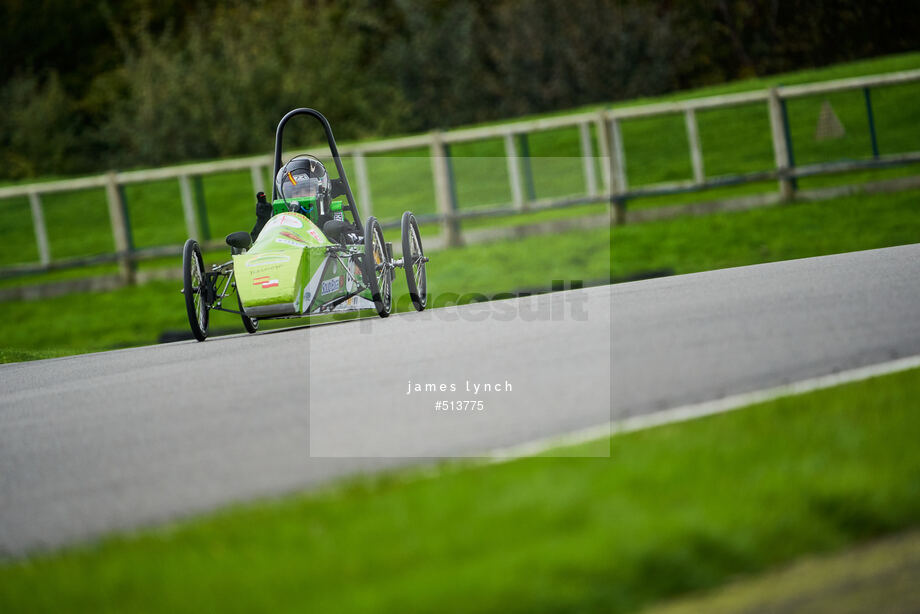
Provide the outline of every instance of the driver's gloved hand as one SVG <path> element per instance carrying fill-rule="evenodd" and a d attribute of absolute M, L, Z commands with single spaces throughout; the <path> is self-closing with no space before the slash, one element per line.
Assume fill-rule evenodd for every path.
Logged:
<path fill-rule="evenodd" d="M 264 192 L 258 192 L 257 194 L 256 213 L 257 219 L 268 219 L 271 217 L 273 210 L 271 203 L 268 202 Z"/>
<path fill-rule="evenodd" d="M 255 241 L 264 226 L 271 217 L 273 212 L 273 206 L 268 202 L 264 192 L 257 192 L 256 214 L 257 220 L 250 234 L 253 242 Z"/>

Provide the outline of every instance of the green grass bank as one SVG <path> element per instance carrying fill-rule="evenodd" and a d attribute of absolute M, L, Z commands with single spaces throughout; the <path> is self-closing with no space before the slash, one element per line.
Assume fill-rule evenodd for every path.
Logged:
<path fill-rule="evenodd" d="M 521 289 L 549 288 L 552 280 L 596 282 L 639 275 L 651 271 L 681 274 L 714 269 L 914 243 L 920 235 L 920 190 L 897 193 L 852 197 L 635 225 L 528 238 L 519 241 L 470 246 L 433 253 L 429 268 L 430 304 L 435 307 Z M 0 360 L 7 362 L 155 343 L 165 330 L 186 330 L 188 326 L 179 281 L 163 281 L 101 293 L 77 293 L 39 301 L 12 301 L 0 303 L 4 316 L 0 325 Z M 210 326 L 243 331 L 237 316 L 215 312 Z M 397 275 L 393 296 L 401 309 L 409 308 L 404 276 Z M 288 326 L 306 321 L 286 320 L 275 325 Z"/>
<path fill-rule="evenodd" d="M 206 607 L 227 611 L 446 612 L 625 612 L 778 566 L 807 554 L 832 552 L 861 541 L 916 526 L 920 518 L 920 452 L 915 444 L 920 434 L 920 372 L 916 369 L 798 396 L 783 398 L 734 412 L 612 437 L 609 458 L 530 458 L 499 464 L 446 463 L 437 472 L 409 470 L 347 481 L 314 493 L 240 506 L 185 522 L 0 566 L 0 608 L 4 611 L 193 611 Z"/>

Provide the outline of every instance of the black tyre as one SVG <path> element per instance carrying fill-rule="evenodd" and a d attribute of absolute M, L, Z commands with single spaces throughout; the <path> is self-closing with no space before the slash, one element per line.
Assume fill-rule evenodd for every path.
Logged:
<path fill-rule="evenodd" d="M 241 313 L 241 318 L 246 331 L 251 334 L 257 332 L 258 328 L 258 319 L 249 317 L 243 312 L 243 308 L 240 297 L 237 290 L 237 296 L 239 309 Z"/>
<path fill-rule="evenodd" d="M 209 317 L 209 307 L 206 298 L 206 280 L 203 261 L 198 243 L 194 239 L 190 239 L 184 244 L 183 255 L 183 267 L 184 295 L 190 327 L 195 338 L 199 341 L 204 341 L 207 336 Z"/>
<path fill-rule="evenodd" d="M 367 218 L 364 239 L 365 244 L 364 257 L 364 282 L 370 290 L 379 317 L 386 317 L 390 314 L 392 298 L 391 276 L 382 229 L 374 216 Z"/>
<path fill-rule="evenodd" d="M 401 223 L 402 253 L 408 289 L 414 306 L 417 311 L 423 311 L 427 304 L 427 277 L 426 264 L 427 260 L 424 255 L 420 233 L 416 219 L 411 212 L 407 211 L 403 214 Z"/>

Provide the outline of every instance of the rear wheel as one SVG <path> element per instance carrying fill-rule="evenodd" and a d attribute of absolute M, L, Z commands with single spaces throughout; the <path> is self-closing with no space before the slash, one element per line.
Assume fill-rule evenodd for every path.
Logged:
<path fill-rule="evenodd" d="M 366 223 L 364 240 L 365 244 L 364 255 L 364 280 L 371 293 L 379 317 L 386 317 L 390 314 L 392 297 L 391 286 L 392 277 L 390 274 L 388 258 L 382 230 L 379 223 L 375 217 L 369 217 Z"/>
<path fill-rule="evenodd" d="M 427 302 L 427 281 L 426 262 L 417 221 L 411 212 L 407 211 L 402 215 L 401 228 L 402 248 L 404 268 L 406 275 L 408 289 L 414 306 L 417 311 L 421 311 L 425 309 Z"/>
<path fill-rule="evenodd" d="M 193 239 L 189 239 L 185 244 L 183 251 L 183 267 L 184 295 L 190 327 L 195 338 L 199 341 L 204 341 L 207 336 L 209 317 L 209 306 L 206 300 L 206 280 L 203 261 L 198 243 Z"/>
<path fill-rule="evenodd" d="M 238 290 L 237 294 L 239 309 L 241 313 L 241 318 L 246 331 L 251 334 L 257 332 L 258 328 L 258 319 L 247 316 L 244 312 Z"/>
<path fill-rule="evenodd" d="M 412 299 L 412 304 L 417 312 L 423 310 L 428 303 L 428 274 L 424 265 L 428 261 L 425 257 L 425 251 L 422 247 L 422 236 L 418 229 L 418 223 L 411 211 L 406 211 L 403 215 L 401 230 L 403 245 L 403 267 L 406 271 L 406 284 L 409 288 L 409 295 Z"/>

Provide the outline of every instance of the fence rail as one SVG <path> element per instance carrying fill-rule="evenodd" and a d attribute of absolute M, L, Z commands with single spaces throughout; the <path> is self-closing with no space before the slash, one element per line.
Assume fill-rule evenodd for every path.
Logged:
<path fill-rule="evenodd" d="M 614 223 L 626 223 L 626 203 L 636 198 L 693 191 L 738 184 L 776 180 L 781 201 L 794 197 L 797 178 L 920 162 L 920 151 L 879 156 L 869 89 L 920 81 L 920 70 L 907 71 L 668 102 L 600 110 L 547 118 L 425 134 L 341 146 L 340 155 L 353 159 L 355 178 L 366 215 L 372 207 L 366 156 L 422 148 L 429 150 L 437 214 L 418 217 L 442 225 L 442 244 L 459 245 L 464 241 L 460 220 L 525 213 L 535 210 L 606 201 L 611 205 Z M 93 263 L 118 261 L 123 278 L 130 283 L 136 261 L 180 252 L 180 245 L 137 249 L 132 246 L 130 226 L 125 210 L 124 185 L 165 180 L 178 181 L 187 235 L 194 237 L 206 236 L 207 220 L 198 192 L 202 175 L 250 170 L 254 192 L 264 190 L 264 178 L 272 163 L 272 155 L 265 155 L 144 170 L 114 172 L 74 179 L 0 188 L 0 199 L 28 198 L 39 261 L 0 267 L 0 277 L 81 266 Z M 873 154 L 872 158 L 796 166 L 792 158 L 789 125 L 785 104 L 788 99 L 859 89 L 864 90 Z M 774 166 L 761 171 L 711 177 L 706 175 L 696 114 L 700 111 L 761 103 L 766 104 L 774 157 Z M 652 184 L 634 188 L 629 187 L 621 125 L 624 121 L 671 114 L 683 114 L 693 176 L 686 181 Z M 43 211 L 42 195 L 104 187 L 116 252 L 81 258 L 53 259 Z M 488 139 L 502 139 L 507 160 L 511 203 L 505 206 L 467 211 L 458 210 L 449 146 Z M 585 183 L 583 196 L 538 201 L 531 183 L 527 137 L 531 133 L 570 127 L 578 130 Z M 594 157 L 602 159 L 600 178 L 595 175 Z M 592 131 L 596 134 L 599 152 L 593 152 Z M 323 151 L 313 149 L 312 154 L 325 155 Z"/>

